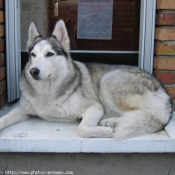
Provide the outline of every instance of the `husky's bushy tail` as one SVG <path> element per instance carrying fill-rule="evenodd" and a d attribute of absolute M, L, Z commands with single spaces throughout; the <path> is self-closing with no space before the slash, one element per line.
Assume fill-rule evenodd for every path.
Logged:
<path fill-rule="evenodd" d="M 165 124 L 169 121 L 162 121 L 158 120 L 160 119 L 159 117 L 155 117 L 156 114 L 154 114 L 154 116 L 149 113 L 146 113 L 141 110 L 135 110 L 137 111 L 133 111 L 127 112 L 122 116 L 118 118 L 117 119 L 114 136 L 114 138 L 121 139 L 139 136 L 142 135 L 154 133 L 164 128 Z M 170 116 L 165 117 L 168 119 L 169 117 Z M 159 115 L 158 113 L 157 115 Z"/>
<path fill-rule="evenodd" d="M 159 131 L 163 129 L 164 129 L 165 125 L 169 122 L 171 115 L 172 111 L 172 107 L 170 103 L 169 102 L 166 106 L 166 109 L 152 110 L 137 110 L 126 112 L 120 117 L 118 118 L 117 119 L 114 136 L 115 138 L 120 139 L 132 137 L 134 137 L 147 134 L 151 134 Z"/>
<path fill-rule="evenodd" d="M 171 117 L 172 113 L 172 105 L 170 97 L 167 94 L 164 89 L 160 88 L 157 92 L 153 93 L 148 91 L 148 92 L 143 95 L 141 95 L 140 101 L 136 101 L 137 107 L 137 109 L 133 110 L 129 110 L 125 112 L 121 113 L 121 117 L 106 118 L 99 123 L 103 126 L 113 127 L 114 129 L 114 138 L 118 139 L 122 139 L 134 137 L 147 134 L 151 134 L 159 131 L 162 130 L 169 121 Z M 134 103 L 134 100 L 130 102 Z"/>

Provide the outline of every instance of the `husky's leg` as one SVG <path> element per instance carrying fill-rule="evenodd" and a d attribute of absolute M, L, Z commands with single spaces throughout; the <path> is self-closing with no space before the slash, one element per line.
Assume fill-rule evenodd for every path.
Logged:
<path fill-rule="evenodd" d="M 83 118 L 79 126 L 78 131 L 79 135 L 82 137 L 113 137 L 113 129 L 110 127 L 106 127 L 98 126 L 98 124 L 103 115 L 103 108 L 98 104 L 92 106 L 87 109 L 86 110 L 83 115 Z"/>
<path fill-rule="evenodd" d="M 28 119 L 29 119 L 29 117 L 23 109 L 19 106 L 17 106 L 8 113 L 2 117 L 0 119 L 0 130 L 8 126 L 15 124 L 16 123 L 20 123 L 18 122 L 24 121 Z"/>

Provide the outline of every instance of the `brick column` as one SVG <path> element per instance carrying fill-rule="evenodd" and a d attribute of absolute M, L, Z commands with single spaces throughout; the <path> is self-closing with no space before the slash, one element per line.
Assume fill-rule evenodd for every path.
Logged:
<path fill-rule="evenodd" d="M 4 2 L 5 2 L 4 0 L 0 0 L 0 108 L 2 108 L 6 102 L 6 70 L 5 53 L 5 26 L 4 21 L 5 23 L 4 18 Z"/>
<path fill-rule="evenodd" d="M 175 0 L 157 0 L 157 5 L 156 30 L 155 37 L 156 41 L 155 46 L 155 52 L 154 67 L 155 69 L 154 74 L 165 86 L 168 92 L 172 98 L 175 98 Z"/>

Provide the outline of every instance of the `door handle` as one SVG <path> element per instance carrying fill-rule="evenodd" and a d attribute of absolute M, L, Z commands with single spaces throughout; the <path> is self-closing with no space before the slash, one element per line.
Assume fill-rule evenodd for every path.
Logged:
<path fill-rule="evenodd" d="M 58 10 L 59 0 L 54 0 L 54 16 L 58 16 Z"/>

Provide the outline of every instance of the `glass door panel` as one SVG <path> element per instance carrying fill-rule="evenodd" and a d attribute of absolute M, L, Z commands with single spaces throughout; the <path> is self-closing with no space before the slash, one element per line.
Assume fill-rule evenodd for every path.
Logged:
<path fill-rule="evenodd" d="M 65 21 L 68 32 L 70 38 L 71 50 L 86 50 L 109 51 L 138 51 L 139 31 L 140 9 L 140 0 L 79 0 L 56 0 L 52 1 L 48 0 L 48 25 L 47 23 L 48 35 L 53 29 L 55 24 L 59 19 L 63 19 Z M 112 37 L 109 39 L 91 39 L 95 33 L 100 33 L 103 29 L 107 30 L 104 25 L 106 25 L 111 22 L 112 24 Z M 104 19 L 108 14 L 107 14 L 111 9 L 105 11 L 104 7 L 111 3 L 109 2 L 113 2 L 111 17 L 109 21 Z M 87 36 L 89 33 L 89 39 L 88 37 L 85 39 L 77 37 L 77 32 L 83 28 L 84 26 L 84 32 Z M 81 16 L 83 20 L 83 14 L 85 18 L 86 16 L 83 27 L 79 25 Z M 84 10 L 80 9 L 80 5 L 88 6 Z M 105 17 L 105 12 L 106 12 L 106 16 Z"/>

